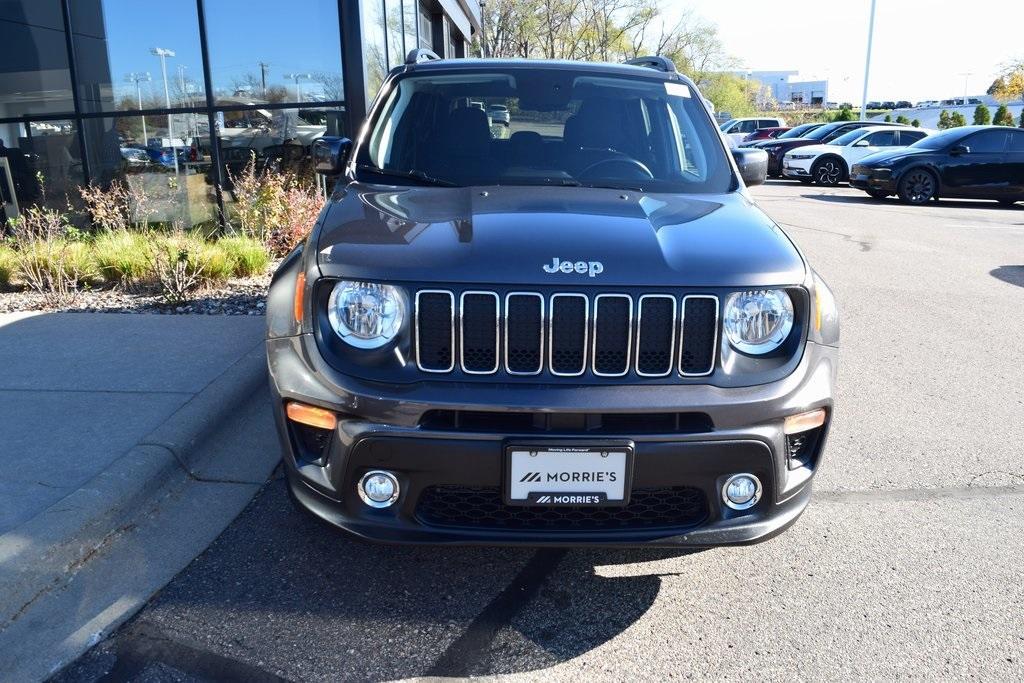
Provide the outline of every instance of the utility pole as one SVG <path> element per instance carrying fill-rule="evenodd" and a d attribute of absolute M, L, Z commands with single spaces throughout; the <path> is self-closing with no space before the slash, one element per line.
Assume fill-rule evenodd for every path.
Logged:
<path fill-rule="evenodd" d="M 151 53 L 160 59 L 165 93 L 165 102 L 168 109 L 171 107 L 169 92 L 166 64 L 166 57 L 175 57 L 176 53 L 172 50 L 157 47 L 151 48 Z M 177 151 L 174 144 L 172 120 L 172 116 L 169 112 L 167 116 L 168 132 L 168 137 L 172 152 L 172 157 L 174 162 L 175 174 L 177 175 L 179 171 L 177 155 Z"/>
<path fill-rule="evenodd" d="M 297 73 L 293 74 L 285 74 L 284 78 L 291 80 L 294 80 L 296 88 L 296 103 L 301 101 L 300 79 L 304 79 L 308 80 L 312 79 L 312 75 L 308 73 Z"/>
<path fill-rule="evenodd" d="M 876 0 L 871 0 L 871 5 L 869 25 L 865 70 L 860 118 L 866 120 L 866 109 L 869 77 L 872 47 L 875 18 L 876 4 Z"/>
<path fill-rule="evenodd" d="M 141 82 L 148 82 L 152 80 L 149 72 L 143 72 L 139 73 L 133 72 L 126 75 L 126 81 L 136 85 L 138 107 L 140 111 L 143 109 L 141 90 Z M 146 127 L 145 116 L 142 116 L 142 129 L 143 143 L 144 147 L 148 147 L 148 136 Z"/>
<path fill-rule="evenodd" d="M 271 64 L 261 61 L 257 63 L 261 72 L 261 76 L 262 94 L 264 101 L 266 98 L 266 94 L 267 90 L 266 83 L 266 79 L 267 73 Z"/>
<path fill-rule="evenodd" d="M 191 107 L 192 105 L 191 98 L 187 92 L 184 72 L 188 65 L 178 64 L 176 68 L 178 74 L 179 86 L 183 99 L 187 106 Z M 192 137 L 192 132 L 191 125 L 187 116 L 186 119 L 186 123 L 189 127 L 186 133 L 186 137 Z"/>

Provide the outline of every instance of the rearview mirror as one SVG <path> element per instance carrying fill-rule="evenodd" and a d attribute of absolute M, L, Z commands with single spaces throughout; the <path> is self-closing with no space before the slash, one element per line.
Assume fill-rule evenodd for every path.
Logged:
<path fill-rule="evenodd" d="M 348 138 L 324 136 L 314 141 L 312 148 L 312 154 L 315 172 L 325 175 L 336 175 L 342 172 L 352 146 L 352 141 Z"/>
<path fill-rule="evenodd" d="M 954 156 L 964 155 L 970 153 L 970 147 L 966 145 L 954 145 L 950 150 L 950 154 Z"/>
<path fill-rule="evenodd" d="M 763 184 L 766 180 L 768 164 L 768 153 L 762 149 L 752 148 L 734 148 L 732 153 L 743 181 L 747 187 Z"/>

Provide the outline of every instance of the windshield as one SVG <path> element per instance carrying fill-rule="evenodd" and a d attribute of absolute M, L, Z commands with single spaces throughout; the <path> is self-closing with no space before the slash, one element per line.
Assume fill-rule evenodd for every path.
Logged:
<path fill-rule="evenodd" d="M 818 128 L 803 136 L 804 138 L 809 139 L 822 140 L 827 137 L 843 125 L 844 124 L 826 124 Z"/>
<path fill-rule="evenodd" d="M 861 129 L 856 129 L 843 134 L 825 144 L 837 146 L 846 146 L 854 142 L 861 137 L 865 132 Z"/>
<path fill-rule="evenodd" d="M 821 126 L 823 124 L 803 124 L 783 133 L 779 135 L 776 139 L 785 139 L 803 137 L 816 128 Z"/>
<path fill-rule="evenodd" d="M 679 82 L 596 73 L 590 70 L 533 68 L 480 69 L 414 74 L 397 80 L 374 115 L 365 144 L 361 145 L 356 161 L 359 179 L 379 182 L 397 179 L 416 183 L 458 186 L 483 185 L 581 185 L 663 192 L 727 192 L 734 181 L 719 132 L 715 130 L 698 93 Z M 509 116 L 492 120 L 485 112 L 505 107 Z"/>
<path fill-rule="evenodd" d="M 964 135 L 964 130 L 951 129 L 929 136 L 927 136 L 910 145 L 910 147 L 932 150 L 937 150 L 945 147 L 955 142 Z"/>

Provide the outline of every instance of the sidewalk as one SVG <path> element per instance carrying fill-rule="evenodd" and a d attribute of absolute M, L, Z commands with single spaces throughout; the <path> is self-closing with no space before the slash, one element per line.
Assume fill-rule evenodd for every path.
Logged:
<path fill-rule="evenodd" d="M 262 316 L 178 316 L 74 313 L 0 315 L 0 680 L 27 680 L 44 677 L 121 622 L 206 547 L 241 510 L 273 469 L 278 456 L 266 400 Z"/>

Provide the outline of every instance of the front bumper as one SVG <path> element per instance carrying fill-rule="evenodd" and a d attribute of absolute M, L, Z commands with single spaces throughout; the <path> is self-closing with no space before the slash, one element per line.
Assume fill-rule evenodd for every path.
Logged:
<path fill-rule="evenodd" d="M 849 185 L 854 188 L 864 190 L 879 191 L 883 191 L 889 194 L 895 194 L 897 191 L 896 183 L 890 171 L 887 169 L 880 171 L 862 170 L 855 166 L 851 171 L 849 181 Z"/>
<path fill-rule="evenodd" d="M 782 175 L 787 178 L 801 178 L 806 179 L 811 177 L 811 172 L 810 167 L 813 160 L 802 160 L 784 159 L 782 163 Z"/>
<path fill-rule="evenodd" d="M 337 526 L 367 539 L 391 542 L 462 544 L 716 546 L 764 541 L 793 524 L 807 504 L 829 425 L 821 426 L 813 455 L 792 470 L 781 422 L 786 416 L 825 407 L 830 420 L 838 349 L 809 342 L 797 370 L 780 381 L 752 387 L 725 389 L 707 385 L 665 386 L 500 385 L 427 382 L 401 387 L 376 384 L 314 369 L 307 354 L 316 350 L 309 336 L 269 339 L 267 347 L 274 406 L 291 493 L 300 505 Z M 688 496 L 688 514 L 676 515 L 653 499 L 636 516 L 611 510 L 602 516 L 559 509 L 547 520 L 546 509 L 531 508 L 524 517 L 500 504 L 506 444 L 539 439 L 572 445 L 588 445 L 610 439 L 631 442 L 635 451 L 632 490 L 637 501 L 667 489 Z M 283 411 L 289 399 L 337 411 L 340 420 L 327 446 L 316 459 L 303 450 Z M 710 425 L 677 429 L 589 430 L 573 421 L 599 415 L 629 415 L 634 426 L 638 416 L 680 411 L 710 418 Z M 394 506 L 377 510 L 364 504 L 355 490 L 360 476 L 375 468 L 395 472 L 401 485 L 401 496 Z M 729 474 L 753 472 L 765 485 L 760 503 L 747 511 L 732 510 L 721 502 L 721 486 Z M 543 434 L 509 418 L 525 414 L 547 415 Z M 461 424 L 427 419 L 439 411 L 476 416 Z M 463 502 L 474 514 L 452 514 Z"/>

